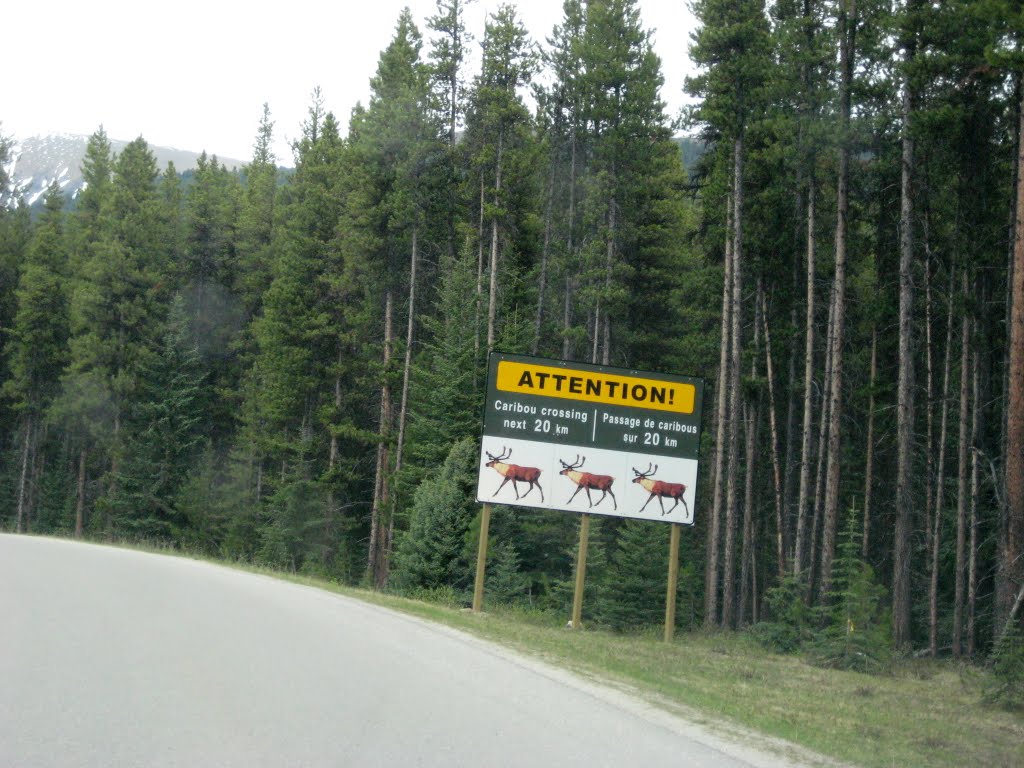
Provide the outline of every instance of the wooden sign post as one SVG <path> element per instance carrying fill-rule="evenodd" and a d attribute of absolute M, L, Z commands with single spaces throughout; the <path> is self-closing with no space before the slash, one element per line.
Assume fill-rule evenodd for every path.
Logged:
<path fill-rule="evenodd" d="M 666 611 L 664 631 L 664 642 L 669 643 L 673 641 L 676 615 L 676 599 L 678 588 L 678 581 L 679 565 L 678 561 L 681 526 L 673 523 L 670 528 L 670 543 L 668 581 L 666 596 Z"/>
<path fill-rule="evenodd" d="M 490 503 L 483 503 L 478 550 L 478 557 L 476 571 L 473 603 L 472 608 L 473 612 L 478 613 L 482 610 L 484 593 L 485 571 L 488 546 L 489 528 L 492 507 Z"/>
<path fill-rule="evenodd" d="M 584 512 L 581 516 L 577 562 L 571 625 L 572 629 L 580 629 L 582 625 L 582 606 L 585 583 L 586 564 L 589 536 L 590 515 Z"/>

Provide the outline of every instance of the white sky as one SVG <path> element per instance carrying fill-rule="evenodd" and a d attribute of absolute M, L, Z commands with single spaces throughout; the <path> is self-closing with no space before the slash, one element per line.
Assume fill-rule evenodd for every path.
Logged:
<path fill-rule="evenodd" d="M 91 134 L 102 124 L 110 138 L 129 140 L 141 135 L 151 144 L 216 154 L 225 158 L 249 160 L 264 101 L 269 104 L 275 127 L 277 161 L 291 165 L 289 142 L 299 135 L 314 86 L 320 86 L 327 109 L 334 112 L 344 129 L 353 105 L 368 100 L 370 78 L 375 72 L 379 53 L 391 40 L 400 9 L 409 6 L 427 44 L 426 18 L 436 13 L 436 0 L 367 0 L 363 2 L 182 0 L 158 4 L 148 0 L 51 0 L 7 3 L 2 14 L 6 74 L 0 80 L 0 131 L 17 139 L 48 133 Z M 686 0 L 639 0 L 643 25 L 654 30 L 655 49 L 662 61 L 665 86 L 662 94 L 671 117 L 682 106 L 684 77 L 693 71 L 687 56 L 693 24 Z M 562 18 L 562 0 L 514 0 L 521 19 L 535 41 L 543 43 Z M 474 35 L 473 51 L 483 35 L 483 17 L 498 8 L 497 0 L 476 0 L 466 11 L 467 26 Z"/>

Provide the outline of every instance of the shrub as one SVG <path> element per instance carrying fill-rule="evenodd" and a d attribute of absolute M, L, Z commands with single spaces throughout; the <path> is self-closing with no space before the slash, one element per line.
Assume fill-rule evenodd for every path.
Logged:
<path fill-rule="evenodd" d="M 804 598 L 806 587 L 802 577 L 789 575 L 779 586 L 767 590 L 765 596 L 765 607 L 771 619 L 760 622 L 751 628 L 751 634 L 766 649 L 782 653 L 795 653 L 801 650 L 814 636 L 813 612 L 807 605 Z"/>
<path fill-rule="evenodd" d="M 984 702 L 1010 710 L 1024 710 L 1024 632 L 1018 627 L 1013 626 L 998 640 L 991 657 L 991 678 L 985 689 Z"/>
<path fill-rule="evenodd" d="M 889 618 L 880 605 L 886 590 L 875 581 L 872 567 L 860 558 L 858 522 L 855 508 L 851 508 L 845 533 L 834 565 L 832 587 L 827 596 L 828 618 L 824 628 L 817 632 L 809 648 L 812 660 L 822 666 L 877 674 L 888 670 L 892 652 Z"/>

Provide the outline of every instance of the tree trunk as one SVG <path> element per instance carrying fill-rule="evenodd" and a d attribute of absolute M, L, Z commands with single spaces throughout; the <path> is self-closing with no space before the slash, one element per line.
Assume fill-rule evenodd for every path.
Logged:
<path fill-rule="evenodd" d="M 387 477 L 389 466 L 389 445 L 392 417 L 390 374 L 390 365 L 393 342 L 393 296 L 390 289 L 386 292 L 383 364 L 383 381 L 381 392 L 379 439 L 377 450 L 374 495 L 371 511 L 371 526 L 367 569 L 368 575 L 374 585 L 378 586 L 383 583 L 384 541 L 386 528 L 383 524 L 382 518 L 387 507 L 389 498 L 389 486 Z"/>
<path fill-rule="evenodd" d="M 957 533 L 955 563 L 955 591 L 953 637 L 952 651 L 955 658 L 959 658 L 963 651 L 963 639 L 965 594 L 967 518 L 969 415 L 969 338 L 970 320 L 965 311 L 961 325 L 960 413 L 958 461 Z M 966 299 L 968 281 L 966 271 L 962 277 L 963 294 Z"/>
<path fill-rule="evenodd" d="M 758 440 L 758 431 L 760 412 L 760 398 L 755 402 L 746 402 L 743 407 L 745 450 L 745 473 L 740 575 L 740 591 L 737 623 L 742 626 L 748 615 L 752 576 L 752 555 L 754 548 L 753 489 L 755 445 Z M 760 330 L 763 325 L 764 298 L 762 281 L 759 276 L 755 304 L 754 335 L 753 341 L 754 353 L 751 359 L 751 379 L 757 382 L 760 339 Z"/>
<path fill-rule="evenodd" d="M 978 451 L 977 447 L 980 416 L 979 383 L 979 371 L 978 354 L 974 353 L 971 360 L 972 378 L 972 410 L 970 436 L 970 454 L 969 545 L 967 584 L 967 656 L 974 659 L 976 650 L 976 621 L 978 534 L 978 504 L 979 482 Z"/>
<path fill-rule="evenodd" d="M 115 405 L 113 428 L 113 444 L 111 460 L 110 482 L 107 492 L 112 498 L 117 492 L 118 484 L 120 449 L 119 449 L 120 415 L 119 407 Z M 110 505 L 106 505 L 104 528 L 107 541 L 113 541 L 113 520 Z"/>
<path fill-rule="evenodd" d="M 717 627 L 720 546 L 724 495 L 724 467 L 728 394 L 732 303 L 730 299 L 732 288 L 732 234 L 731 230 L 732 204 L 731 196 L 727 201 L 727 230 L 725 247 L 720 336 L 720 355 L 718 371 L 717 400 L 715 418 L 715 451 L 712 480 L 713 494 L 712 512 L 706 546 L 705 603 L 705 628 Z"/>
<path fill-rule="evenodd" d="M 487 352 L 493 351 L 496 336 L 497 297 L 498 289 L 499 244 L 499 227 L 497 214 L 491 220 L 490 275 L 488 313 Z M 498 138 L 495 177 L 494 203 L 497 208 L 500 201 L 502 177 L 503 142 L 503 131 L 499 131 Z"/>
<path fill-rule="evenodd" d="M 831 333 L 827 331 L 822 392 L 821 413 L 819 422 L 817 462 L 815 472 L 815 485 L 813 501 L 813 514 L 809 547 L 808 579 L 807 590 L 808 597 L 813 601 L 815 585 L 819 583 L 819 545 L 824 506 L 825 469 L 828 453 L 828 443 L 827 438 L 831 400 L 828 394 L 830 390 L 832 370 L 833 339 Z M 834 290 L 830 292 L 827 328 L 832 328 L 835 308 Z"/>
<path fill-rule="evenodd" d="M 726 539 L 723 563 L 723 589 L 722 626 L 732 629 L 735 625 L 735 548 L 739 517 L 738 479 L 739 467 L 739 433 L 741 413 L 741 335 L 743 216 L 744 144 L 742 134 L 734 141 L 734 169 L 733 192 L 734 205 L 733 228 L 733 267 L 732 282 L 730 390 L 726 515 Z"/>
<path fill-rule="evenodd" d="M 862 547 L 861 558 L 867 562 L 869 551 L 873 473 L 874 451 L 874 418 L 875 404 L 874 391 L 877 373 L 877 331 L 873 326 L 872 333 L 871 358 L 870 367 L 868 416 L 865 470 L 864 509 Z"/>
<path fill-rule="evenodd" d="M 948 410 L 951 373 L 951 362 L 953 322 L 953 288 L 954 280 L 951 274 L 949 293 L 947 299 L 947 320 L 940 416 L 940 425 L 935 486 L 934 516 L 932 525 L 930 557 L 931 561 L 929 595 L 929 653 L 935 658 L 938 648 L 938 619 L 939 558 L 941 541 L 945 483 L 945 464 L 948 427 Z"/>
<path fill-rule="evenodd" d="M 790 326 L 795 331 L 790 335 L 789 356 L 786 375 L 779 388 L 786 393 L 786 416 L 784 434 L 784 450 L 782 462 L 782 471 L 783 489 L 782 495 L 784 560 L 781 566 L 784 572 L 790 571 L 793 551 L 795 518 L 793 511 L 794 497 L 794 475 L 796 464 L 794 460 L 797 441 L 797 414 L 800 403 L 798 399 L 799 389 L 796 385 L 797 379 L 797 370 L 801 346 L 799 334 L 795 332 L 798 326 L 799 313 L 797 305 L 794 301 L 791 308 Z M 797 280 L 794 288 L 799 289 L 799 280 Z"/>
<path fill-rule="evenodd" d="M 534 325 L 534 336 L 531 348 L 531 355 L 537 355 L 541 337 L 544 306 L 546 295 L 548 267 L 550 248 L 553 212 L 555 177 L 556 164 L 554 156 L 550 160 L 550 166 L 546 194 L 543 243 L 542 248 L 536 311 Z"/>
<path fill-rule="evenodd" d="M 83 537 L 84 529 L 85 495 L 86 475 L 86 466 L 87 452 L 84 446 L 79 453 L 77 485 L 76 510 L 75 523 L 75 538 L 79 539 Z"/>
<path fill-rule="evenodd" d="M 567 252 L 571 265 L 576 259 L 575 236 L 575 209 L 576 201 L 575 197 L 577 164 L 576 159 L 577 151 L 576 130 L 574 125 L 571 142 L 569 190 L 568 232 L 567 245 Z M 569 269 L 566 274 L 563 319 L 563 332 L 562 355 L 563 359 L 570 359 L 571 347 L 572 305 L 572 299 L 574 283 L 573 271 Z"/>
<path fill-rule="evenodd" d="M 17 533 L 23 533 L 25 529 L 26 491 L 30 449 L 30 445 L 32 441 L 33 424 L 32 415 L 27 415 L 24 422 L 24 432 L 18 488 L 17 515 L 16 529 Z"/>
<path fill-rule="evenodd" d="M 813 416 L 814 326 L 815 304 L 815 186 L 813 175 L 809 182 L 807 209 L 807 285 L 806 304 L 804 386 L 800 476 L 799 481 L 796 530 L 794 538 L 793 575 L 798 576 L 804 571 L 804 543 L 807 518 L 807 507 L 810 488 Z"/>
<path fill-rule="evenodd" d="M 327 516 L 325 530 L 328 546 L 333 547 L 335 532 L 334 524 L 337 513 L 334 489 L 335 481 L 333 476 L 339 453 L 339 445 L 338 436 L 332 431 L 330 438 L 328 462 L 328 474 L 330 478 L 327 493 Z M 339 342 L 337 358 L 338 371 L 335 376 L 334 385 L 334 401 L 335 415 L 340 414 L 342 402 L 342 392 L 341 369 L 343 362 L 343 351 Z"/>
<path fill-rule="evenodd" d="M 617 202 L 614 194 L 609 201 L 608 214 L 608 235 L 606 247 L 606 263 L 605 286 L 606 291 L 610 292 L 612 286 L 613 272 L 616 251 L 615 246 L 617 219 Z M 610 354 L 611 344 L 610 311 L 606 308 L 603 324 L 602 364 L 608 366 L 611 362 Z M 612 172 L 612 182 L 614 185 L 614 166 Z"/>
<path fill-rule="evenodd" d="M 785 556 L 786 548 L 785 544 L 784 499 L 782 473 L 780 465 L 780 452 L 778 426 L 776 420 L 776 405 L 771 338 L 769 328 L 767 307 L 763 308 L 762 319 L 765 341 L 766 371 L 769 399 L 769 421 L 771 433 L 771 445 L 775 499 L 776 545 L 777 572 L 780 583 L 785 576 L 786 570 Z"/>
<path fill-rule="evenodd" d="M 751 622 L 756 622 L 756 610 L 750 607 L 756 603 L 756 575 L 754 571 L 754 554 L 755 550 L 753 510 L 754 504 L 754 466 L 755 446 L 758 440 L 760 403 L 747 403 L 744 408 L 746 460 L 741 560 L 740 595 L 738 617 L 738 625 L 743 626 L 749 616 Z"/>
<path fill-rule="evenodd" d="M 483 293 L 484 253 L 485 205 L 485 189 L 483 173 L 481 171 L 480 182 L 479 214 L 477 238 L 478 252 L 477 277 L 475 300 L 474 327 L 474 362 L 478 367 L 479 363 L 481 340 L 480 336 Z"/>
<path fill-rule="evenodd" d="M 1017 197 L 1013 260 L 1011 274 L 1011 298 L 1009 338 L 1008 391 L 1005 452 L 1006 460 L 1005 472 L 1007 531 L 1003 560 L 999 573 L 1001 584 L 998 594 L 995 618 L 997 627 L 1009 613 L 1011 596 L 1024 589 L 1024 88 L 1022 90 L 1019 118 Z"/>
<path fill-rule="evenodd" d="M 406 342 L 403 366 L 403 375 L 399 414 L 395 464 L 394 470 L 397 474 L 402 469 L 405 432 L 407 416 L 409 390 L 410 386 L 412 350 L 414 337 L 416 304 L 415 306 L 418 256 L 418 229 L 414 227 L 412 235 L 412 241 L 410 259 L 410 285 L 408 299 L 408 313 Z"/>
<path fill-rule="evenodd" d="M 926 532 L 925 551 L 931 553 L 931 538 L 933 527 L 933 514 L 932 505 L 934 497 L 933 491 L 935 451 L 934 440 L 934 407 L 935 403 L 934 382 L 934 320 L 932 286 L 932 263 L 928 222 L 926 216 L 924 228 L 924 250 L 925 256 L 924 271 L 925 293 L 925 349 L 926 383 L 925 389 L 926 405 L 926 427 L 925 450 L 926 463 L 925 486 L 925 520 Z"/>
<path fill-rule="evenodd" d="M 913 183 L 914 144 L 911 129 L 912 103 L 911 85 L 908 77 L 904 84 L 902 98 L 902 136 L 899 295 L 899 358 L 897 407 L 897 470 L 896 499 L 897 517 L 894 542 L 893 609 L 892 615 L 894 644 L 897 649 L 906 649 L 911 643 L 911 549 L 913 498 L 914 378 L 913 309 Z M 907 61 L 913 60 L 914 52 L 913 42 L 907 44 Z"/>

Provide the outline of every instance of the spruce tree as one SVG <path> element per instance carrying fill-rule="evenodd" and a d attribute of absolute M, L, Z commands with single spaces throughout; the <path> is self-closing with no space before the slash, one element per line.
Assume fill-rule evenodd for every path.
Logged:
<path fill-rule="evenodd" d="M 201 541 L 206 531 L 190 532 L 185 530 L 187 520 L 180 508 L 179 492 L 201 457 L 205 422 L 202 381 L 204 376 L 184 299 L 178 295 L 172 304 L 160 350 L 142 365 L 138 374 L 138 389 L 125 414 L 124 433 L 124 459 L 119 465 L 114 495 L 110 500 L 119 533 L 135 538 L 168 542 L 180 541 L 188 534 Z"/>
<path fill-rule="evenodd" d="M 478 272 L 487 271 L 486 347 L 492 350 L 500 333 L 499 307 L 503 299 L 511 300 L 515 284 L 517 248 L 527 211 L 531 204 L 534 145 L 531 136 L 531 120 L 520 90 L 530 83 L 536 68 L 537 57 L 527 33 L 512 6 L 503 4 L 486 22 L 481 73 L 476 79 L 468 110 L 466 146 L 480 228 L 477 233 L 479 254 L 487 254 L 487 269 L 478 264 Z"/>
<path fill-rule="evenodd" d="M 625 521 L 620 530 L 610 561 L 606 578 L 607 603 L 601 615 L 601 619 L 617 630 L 656 625 L 664 619 L 667 576 L 668 526 L 630 519 Z"/>
<path fill-rule="evenodd" d="M 475 439 L 465 438 L 454 444 L 439 469 L 417 487 L 414 495 L 408 531 L 402 535 L 397 543 L 392 584 L 402 591 L 435 590 L 444 587 L 462 589 L 467 588 L 470 565 L 464 554 L 466 537 L 478 509 L 474 501 L 479 451 Z"/>
<path fill-rule="evenodd" d="M 262 305 L 262 299 L 272 279 L 273 243 L 277 197 L 277 161 L 272 148 L 274 123 L 270 118 L 269 105 L 264 104 L 250 163 L 244 168 L 245 186 L 239 211 L 237 235 L 237 256 L 236 289 L 243 299 L 247 315 L 252 316 L 258 313 Z"/>
<path fill-rule="evenodd" d="M 364 167 L 357 181 L 350 179 L 349 205 L 343 234 L 345 256 L 364 267 L 368 300 L 377 306 L 384 340 L 379 350 L 379 400 L 378 439 L 367 565 L 368 576 L 377 587 L 386 583 L 395 498 L 392 474 L 402 463 L 411 371 L 412 347 L 416 334 L 417 298 L 422 292 L 422 253 L 432 244 L 447 238 L 445 228 L 433 229 L 433 222 L 444 223 L 444 195 L 438 185 L 445 177 L 443 160 L 445 152 L 438 115 L 430 110 L 429 68 L 420 60 L 421 37 L 407 8 L 400 14 L 393 39 L 380 56 L 375 76 L 371 80 L 371 99 L 367 109 L 354 115 L 349 136 L 354 154 Z M 399 343 L 399 322 L 404 310 L 405 344 Z M 401 345 L 406 353 L 400 370 L 397 362 Z"/>
<path fill-rule="evenodd" d="M 101 198 L 106 158 L 103 154 L 105 139 L 100 131 L 89 144 L 97 154 L 86 153 L 86 170 L 97 175 L 98 189 L 78 216 L 75 246 L 82 249 L 73 255 L 72 268 L 77 276 L 72 289 L 70 359 L 58 408 L 62 418 L 80 428 L 87 427 L 88 438 L 81 441 L 80 466 L 84 466 L 84 455 L 96 446 L 104 453 L 108 475 L 107 491 L 114 490 L 123 452 L 122 417 L 136 393 L 140 368 L 150 359 L 154 336 L 163 319 L 162 293 L 167 289 L 164 231 L 161 226 L 160 206 L 155 182 L 158 175 L 154 157 L 142 138 L 128 143 L 113 165 L 113 176 Z M 105 502 L 104 524 L 108 534 L 113 532 L 110 506 Z"/>
<path fill-rule="evenodd" d="M 723 317 L 728 313 L 729 324 L 723 323 L 722 360 L 717 398 L 726 406 L 722 413 L 727 414 L 728 434 L 718 430 L 727 463 L 725 472 L 716 474 L 716 498 L 726 497 L 723 516 L 720 504 L 714 506 L 707 545 L 705 621 L 708 626 L 733 625 L 735 612 L 735 543 L 740 513 L 738 506 L 739 423 L 741 416 L 740 382 L 744 240 L 746 138 L 751 124 L 762 109 L 763 88 L 770 61 L 768 27 L 761 0 L 745 0 L 739 3 L 716 0 L 702 0 L 693 7 L 701 25 L 694 37 L 691 58 L 705 70 L 687 81 L 687 90 L 702 100 L 695 116 L 703 126 L 705 140 L 720 142 L 722 150 L 716 155 L 723 175 L 730 180 L 725 198 L 727 213 L 726 251 L 732 259 L 727 268 L 733 283 L 723 291 Z M 722 587 L 721 617 L 719 617 L 719 583 Z"/>
<path fill-rule="evenodd" d="M 69 328 L 68 295 L 66 288 L 67 266 L 67 249 L 64 234 L 64 196 L 56 184 L 51 184 L 44 201 L 44 210 L 34 229 L 33 237 L 20 272 L 15 293 L 17 307 L 4 350 L 9 377 L 1 384 L 0 393 L 19 415 L 20 453 L 16 498 L 16 527 L 19 532 L 26 528 L 31 511 L 29 481 L 30 467 L 35 466 L 43 432 L 46 410 L 58 393 L 60 376 L 67 359 L 67 341 Z"/>

